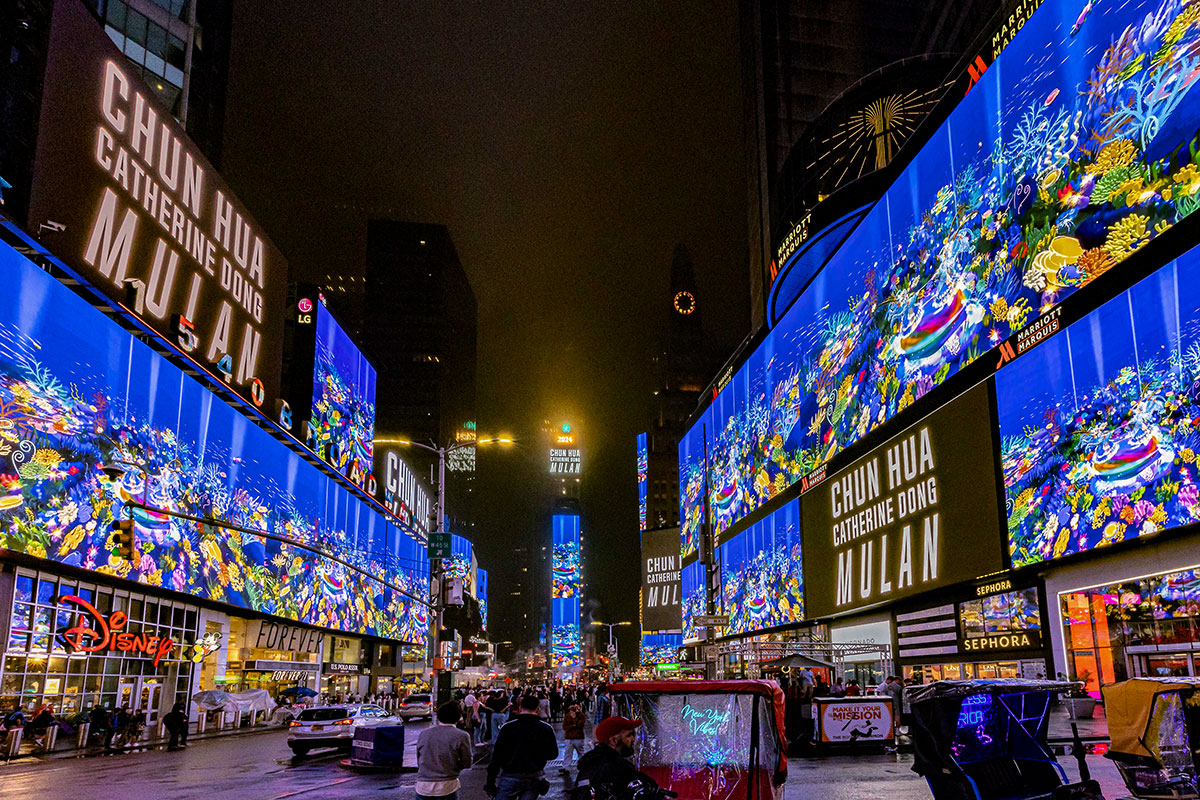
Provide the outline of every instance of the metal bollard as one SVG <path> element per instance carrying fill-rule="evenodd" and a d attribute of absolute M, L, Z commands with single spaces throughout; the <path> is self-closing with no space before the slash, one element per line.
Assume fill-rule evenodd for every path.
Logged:
<path fill-rule="evenodd" d="M 43 750 L 47 753 L 55 748 L 59 728 L 58 724 L 52 724 L 47 730 L 43 745 Z"/>
<path fill-rule="evenodd" d="M 6 757 L 10 759 L 18 754 L 22 741 L 23 729 L 16 728 L 8 732 L 6 743 Z"/>
<path fill-rule="evenodd" d="M 197 726 L 196 733 L 201 734 L 205 732 L 207 725 L 208 713 L 201 711 L 197 718 Z"/>
<path fill-rule="evenodd" d="M 159 739 L 165 739 L 167 736 L 167 731 L 165 722 L 160 722 L 158 726 L 158 735 L 157 733 Z"/>
<path fill-rule="evenodd" d="M 90 732 L 90 722 L 86 722 L 79 725 L 76 734 L 76 747 L 80 749 L 86 748 Z"/>

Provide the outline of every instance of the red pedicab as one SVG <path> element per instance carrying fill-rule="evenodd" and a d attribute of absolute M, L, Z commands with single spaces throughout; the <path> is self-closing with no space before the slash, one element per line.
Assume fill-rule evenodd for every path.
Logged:
<path fill-rule="evenodd" d="M 755 680 L 699 681 L 679 680 L 619 683 L 610 687 L 614 714 L 643 721 L 638 731 L 639 743 L 634 757 L 637 768 L 655 780 L 661 788 L 677 794 L 680 800 L 782 800 L 787 767 L 784 728 L 784 695 L 775 681 Z"/>

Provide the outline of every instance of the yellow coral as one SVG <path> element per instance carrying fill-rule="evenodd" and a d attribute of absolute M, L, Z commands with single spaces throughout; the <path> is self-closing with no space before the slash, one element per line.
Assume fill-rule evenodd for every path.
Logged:
<path fill-rule="evenodd" d="M 1184 462 L 1190 464 L 1194 462 L 1196 457 L 1194 452 L 1191 448 L 1185 447 L 1178 452 Z"/>
<path fill-rule="evenodd" d="M 1136 156 L 1136 147 L 1130 139 L 1120 139 L 1109 143 L 1103 147 L 1097 156 L 1094 165 L 1097 172 L 1104 173 L 1131 164 Z"/>
<path fill-rule="evenodd" d="M 1188 195 L 1196 194 L 1200 189 L 1200 173 L 1195 164 L 1187 164 L 1172 176 L 1173 183 L 1178 187 L 1177 190 L 1182 193 Z"/>
<path fill-rule="evenodd" d="M 1137 177 L 1128 179 L 1120 184 L 1117 188 L 1110 193 L 1109 199 L 1114 202 L 1123 195 L 1126 196 L 1126 205 L 1131 205 L 1136 202 L 1142 192 L 1144 184 L 1140 177 Z"/>
<path fill-rule="evenodd" d="M 1007 319 L 1008 309 L 1007 299 L 1001 297 L 991 303 L 990 308 L 990 312 L 995 320 Z"/>
<path fill-rule="evenodd" d="M 1150 237 L 1146 227 L 1149 220 L 1147 216 L 1139 214 L 1132 214 L 1115 223 L 1110 230 L 1104 247 L 1108 254 L 1114 262 L 1119 262 L 1143 246 L 1149 241 Z"/>
<path fill-rule="evenodd" d="M 1179 42 L 1184 36 L 1188 28 L 1200 20 L 1200 3 L 1192 2 L 1185 7 L 1168 28 L 1164 36 L 1164 44 L 1173 45 Z"/>

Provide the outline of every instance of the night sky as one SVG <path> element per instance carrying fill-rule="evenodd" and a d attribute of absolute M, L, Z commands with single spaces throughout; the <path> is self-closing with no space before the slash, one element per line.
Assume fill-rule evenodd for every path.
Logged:
<path fill-rule="evenodd" d="M 511 432 L 523 443 L 515 452 L 480 454 L 477 553 L 491 575 L 492 639 L 514 638 L 502 601 L 513 569 L 510 548 L 549 536 L 538 521 L 547 458 L 538 429 L 543 418 L 573 421 L 585 447 L 583 484 L 585 575 L 601 604 L 596 618 L 637 621 L 638 543 L 634 438 L 652 419 L 653 373 L 648 359 L 667 322 L 669 264 L 676 242 L 686 243 L 694 259 L 705 326 L 714 351 L 728 354 L 748 331 L 744 173 L 736 2 L 614 3 L 610 2 L 324 3 L 237 0 L 222 171 L 289 259 L 294 280 L 338 272 L 361 273 L 368 215 L 447 224 L 477 296 L 479 312 L 477 407 L 480 432 Z M 624 662 L 635 661 L 635 626 L 620 641 Z"/>

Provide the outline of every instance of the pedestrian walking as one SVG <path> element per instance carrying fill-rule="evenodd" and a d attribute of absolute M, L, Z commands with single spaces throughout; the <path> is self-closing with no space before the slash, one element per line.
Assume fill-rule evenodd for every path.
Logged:
<path fill-rule="evenodd" d="M 500 731 L 503 725 L 508 721 L 510 706 L 509 698 L 507 692 L 503 691 L 495 692 L 489 702 L 489 706 L 492 710 L 492 724 L 490 740 L 494 745 L 499 736 Z"/>
<path fill-rule="evenodd" d="M 457 725 L 461 717 L 461 710 L 458 702 L 450 701 L 438 707 L 436 724 L 421 732 L 417 741 L 417 758 L 418 766 L 416 793 L 418 800 L 456 800 L 460 787 L 459 774 L 473 764 L 473 750 L 470 735 L 459 729 Z"/>
<path fill-rule="evenodd" d="M 563 720 L 563 728 L 565 744 L 562 769 L 566 771 L 571 767 L 576 757 L 582 758 L 584 751 L 583 742 L 586 717 L 580 705 L 574 702 L 568 708 Z"/>
<path fill-rule="evenodd" d="M 168 751 L 175 751 L 187 746 L 188 729 L 189 725 L 184 703 L 180 701 L 175 703 L 171 710 L 163 719 L 163 723 L 169 735 Z"/>
<path fill-rule="evenodd" d="M 544 778 L 545 763 L 559 756 L 558 744 L 553 729 L 538 717 L 539 698 L 531 694 L 522 699 L 518 713 L 501 730 L 496 742 L 488 769 L 485 793 L 495 800 L 535 800 L 550 787 Z"/>
<path fill-rule="evenodd" d="M 539 705 L 538 706 L 538 714 L 543 720 L 548 722 L 552 720 L 550 701 L 545 690 L 542 690 L 538 696 Z"/>

